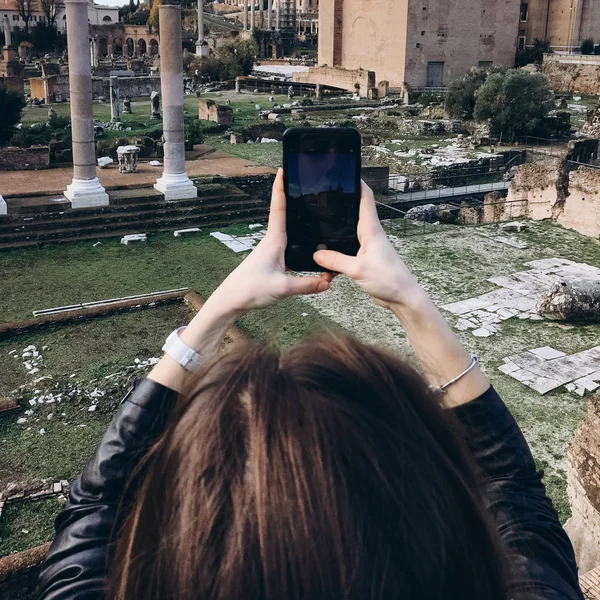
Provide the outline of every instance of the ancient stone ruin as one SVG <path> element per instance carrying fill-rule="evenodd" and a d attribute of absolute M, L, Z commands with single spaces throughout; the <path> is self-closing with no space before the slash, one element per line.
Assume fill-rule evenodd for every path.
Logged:
<path fill-rule="evenodd" d="M 575 550 L 580 573 L 585 573 L 600 564 L 600 435 L 600 394 L 596 393 L 590 400 L 587 415 L 576 432 L 568 454 L 567 469 L 568 494 L 573 516 L 565 523 L 565 529 L 569 535 Z"/>
<path fill-rule="evenodd" d="M 226 105 L 219 105 L 215 102 L 211 100 L 199 99 L 198 103 L 199 105 L 199 120 L 207 120 L 215 122 L 221 125 L 225 125 L 230 126 L 233 122 L 233 111 L 231 107 Z"/>

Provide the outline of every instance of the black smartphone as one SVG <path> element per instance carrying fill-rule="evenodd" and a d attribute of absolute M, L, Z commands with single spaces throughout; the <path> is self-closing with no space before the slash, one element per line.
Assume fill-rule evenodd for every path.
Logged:
<path fill-rule="evenodd" d="M 285 258 L 287 268 L 296 271 L 320 271 L 324 270 L 312 260 L 314 252 L 320 249 L 328 249 L 355 256 L 360 247 L 357 235 L 360 201 L 361 173 L 361 139 L 357 130 L 342 128 L 290 128 L 283 135 L 283 164 L 287 219 L 287 246 Z"/>

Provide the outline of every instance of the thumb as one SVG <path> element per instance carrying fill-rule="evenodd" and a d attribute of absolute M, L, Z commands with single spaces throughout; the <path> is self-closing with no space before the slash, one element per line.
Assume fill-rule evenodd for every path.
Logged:
<path fill-rule="evenodd" d="M 330 285 L 329 282 L 322 278 L 316 277 L 299 276 L 297 277 L 285 276 L 287 281 L 286 284 L 286 295 L 304 295 L 315 294 L 329 290 Z"/>
<path fill-rule="evenodd" d="M 344 274 L 352 278 L 354 272 L 355 274 L 357 258 L 346 255 L 335 251 L 325 250 L 320 250 L 315 253 L 313 257 L 316 263 L 326 269 L 335 272 Z"/>

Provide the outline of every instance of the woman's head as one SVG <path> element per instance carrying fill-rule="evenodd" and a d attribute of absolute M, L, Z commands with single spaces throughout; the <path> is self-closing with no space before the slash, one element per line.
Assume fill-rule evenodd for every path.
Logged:
<path fill-rule="evenodd" d="M 143 463 L 143 479 L 135 502 L 119 538 L 110 581 L 111 598 L 251 599 L 288 600 L 457 598 L 482 600 L 506 598 L 498 541 L 481 504 L 471 464 L 453 422 L 416 372 L 388 354 L 345 337 L 310 338 L 283 355 L 254 343 L 232 350 L 214 362 L 191 391 L 180 398 L 166 431 Z"/>

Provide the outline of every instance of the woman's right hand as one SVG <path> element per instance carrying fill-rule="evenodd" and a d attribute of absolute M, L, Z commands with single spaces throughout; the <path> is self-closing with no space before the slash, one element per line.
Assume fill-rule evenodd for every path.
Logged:
<path fill-rule="evenodd" d="M 361 246 L 357 256 L 353 257 L 335 251 L 321 250 L 314 253 L 314 259 L 317 264 L 331 271 L 344 274 L 356 281 L 363 290 L 368 293 L 377 304 L 390 309 L 395 305 L 412 305 L 424 293 L 416 280 L 393 247 L 380 223 L 372 190 L 362 181 L 358 236 Z"/>

